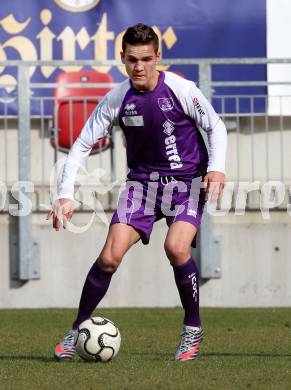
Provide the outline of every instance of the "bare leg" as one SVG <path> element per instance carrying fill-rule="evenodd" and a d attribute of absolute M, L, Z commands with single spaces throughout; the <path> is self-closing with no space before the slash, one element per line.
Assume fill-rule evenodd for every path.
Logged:
<path fill-rule="evenodd" d="M 188 222 L 181 221 L 177 221 L 172 224 L 169 228 L 166 238 L 165 243 L 165 250 L 168 258 L 173 266 L 178 266 L 184 264 L 188 260 L 190 256 L 190 252 L 191 244 L 197 232 L 197 228 L 193 225 Z"/>

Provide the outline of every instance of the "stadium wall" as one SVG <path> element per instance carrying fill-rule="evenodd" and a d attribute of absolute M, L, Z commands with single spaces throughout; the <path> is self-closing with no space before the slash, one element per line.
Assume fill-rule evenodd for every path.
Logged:
<path fill-rule="evenodd" d="M 220 237 L 222 262 L 222 278 L 203 281 L 201 292 L 201 306 L 234 307 L 291 306 L 291 286 L 288 281 L 291 270 L 289 255 L 291 251 L 290 233 L 291 229 L 290 216 L 282 212 L 275 212 L 269 221 L 263 221 L 259 213 L 251 211 L 242 217 L 231 214 L 224 217 L 214 218 L 214 230 L 216 235 Z M 33 214 L 33 233 L 40 241 L 41 279 L 29 281 L 25 283 L 11 280 L 9 276 L 10 272 L 9 255 L 9 215 L 3 213 L 0 217 L 1 253 L 0 308 L 77 307 L 83 282 L 89 268 L 100 252 L 106 236 L 107 228 L 96 219 L 91 227 L 85 234 L 75 234 L 65 231 L 56 233 L 46 221 L 44 214 Z M 102 303 L 103 307 L 171 307 L 180 305 L 171 267 L 163 251 L 163 243 L 166 233 L 166 224 L 163 221 L 156 223 L 149 246 L 145 247 L 140 243 L 135 245 L 126 256 L 123 263 L 113 278 L 112 284 Z M 77 225 L 88 223 L 88 213 L 77 213 L 74 218 Z"/>
<path fill-rule="evenodd" d="M 291 306 L 291 286 L 288 280 L 291 270 L 291 264 L 289 260 L 291 248 L 290 236 L 291 230 L 291 219 L 284 207 L 281 211 L 271 212 L 269 220 L 264 220 L 260 211 L 250 211 L 242 215 L 235 215 L 232 211 L 225 216 L 213 218 L 214 233 L 221 243 L 221 258 L 222 278 L 203 280 L 201 291 L 201 306 L 242 307 L 255 306 Z M 40 244 L 40 261 L 41 279 L 22 282 L 11 280 L 11 264 L 10 239 L 16 218 L 4 211 L 0 215 L 1 266 L 0 281 L 0 308 L 51 307 L 77 307 L 83 281 L 90 266 L 97 257 L 103 245 L 107 231 L 106 225 L 96 216 L 90 229 L 80 235 L 63 230 L 57 233 L 46 220 L 46 212 L 33 212 L 32 216 L 33 236 L 37 238 Z M 167 231 L 165 222 L 161 221 L 155 224 L 150 243 L 146 248 L 140 242 L 130 250 L 114 278 L 110 290 L 101 305 L 108 307 L 172 307 L 180 304 L 171 268 L 163 250 L 163 242 Z M 45 151 L 45 170 L 52 166 L 49 158 L 53 159 L 53 150 L 47 138 L 43 149 L 39 131 L 33 121 L 32 132 L 33 154 L 32 161 L 40 161 L 41 155 Z M 17 159 L 13 160 L 12 156 L 16 156 L 16 130 L 9 129 L 9 177 L 17 179 Z M 251 135 L 242 134 L 240 153 L 241 163 L 245 170 L 241 172 L 243 179 L 250 179 L 250 170 L 246 169 L 249 158 L 249 145 Z M 230 132 L 229 136 L 228 163 L 227 171 L 234 176 L 237 157 L 235 153 L 237 141 L 235 134 Z M 117 142 L 117 178 L 124 177 L 125 152 L 121 142 Z M 265 176 L 265 158 L 260 148 L 256 148 L 256 179 Z M 74 216 L 74 225 L 83 226 L 87 224 L 92 213 L 78 211 Z M 33 163 L 31 176 L 35 179 L 41 171 L 40 164 Z M 290 130 L 285 129 L 284 136 L 286 149 L 291 141 Z M 278 131 L 270 129 L 268 135 L 274 146 Z M 262 144 L 262 132 L 258 131 L 254 136 L 255 145 Z M 280 149 L 275 148 L 271 158 L 275 161 L 279 159 Z M 290 155 L 286 154 L 285 164 L 290 166 Z M 112 213 L 106 212 L 106 216 L 109 221 Z"/>

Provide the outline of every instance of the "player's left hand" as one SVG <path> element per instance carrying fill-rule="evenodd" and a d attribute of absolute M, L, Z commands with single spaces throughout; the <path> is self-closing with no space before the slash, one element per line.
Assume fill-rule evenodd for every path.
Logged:
<path fill-rule="evenodd" d="M 205 200 L 208 201 L 217 201 L 219 197 L 223 190 L 225 183 L 225 174 L 221 172 L 213 171 L 209 171 L 204 178 L 205 190 Z"/>

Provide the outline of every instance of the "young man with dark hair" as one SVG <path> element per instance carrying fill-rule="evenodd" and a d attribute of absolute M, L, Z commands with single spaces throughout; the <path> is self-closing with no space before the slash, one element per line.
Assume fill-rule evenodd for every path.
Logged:
<path fill-rule="evenodd" d="M 159 72 L 156 67 L 160 57 L 158 50 L 158 38 L 152 28 L 140 23 L 128 28 L 123 38 L 121 57 L 129 78 L 110 91 L 99 104 L 87 122 L 71 150 L 65 165 L 58 199 L 49 215 L 53 217 L 53 226 L 58 231 L 63 221 L 72 219 L 74 182 L 78 168 L 89 154 L 93 145 L 102 137 L 108 133 L 114 121 L 118 119 L 126 140 L 129 172 L 126 189 L 121 196 L 117 209 L 112 218 L 106 242 L 97 260 L 90 269 L 83 288 L 77 317 L 70 331 L 55 348 L 55 357 L 61 360 L 71 358 L 75 355 L 74 335 L 81 322 L 90 317 L 92 313 L 104 296 L 109 286 L 111 279 L 129 248 L 141 239 L 144 244 L 148 243 L 154 222 L 164 217 L 169 227 L 164 246 L 166 254 L 172 266 L 176 283 L 185 313 L 183 330 L 178 348 L 175 356 L 175 360 L 191 360 L 197 357 L 203 337 L 203 332 L 199 312 L 199 278 L 198 271 L 190 250 L 200 224 L 205 200 L 211 192 L 213 197 L 219 196 L 225 181 L 226 130 L 222 121 L 194 83 L 170 72 Z M 193 184 L 198 177 L 202 177 L 206 188 L 197 196 L 193 195 Z M 206 132 L 209 145 L 209 156 L 198 127 Z M 129 199 L 133 207 L 128 209 Z"/>
<path fill-rule="evenodd" d="M 155 33 L 153 29 L 141 23 L 138 24 L 128 28 L 123 36 L 122 43 L 122 50 L 124 54 L 126 49 L 127 44 L 134 45 L 151 44 L 153 47 L 156 54 L 158 53 L 159 46 L 159 42 L 157 34 Z"/>

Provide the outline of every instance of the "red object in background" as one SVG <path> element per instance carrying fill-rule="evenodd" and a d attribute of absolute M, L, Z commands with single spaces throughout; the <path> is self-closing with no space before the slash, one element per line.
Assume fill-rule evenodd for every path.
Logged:
<path fill-rule="evenodd" d="M 54 100 L 53 131 L 51 137 L 51 145 L 62 152 L 68 153 L 72 145 L 80 133 L 85 123 L 104 95 L 110 91 L 111 87 L 80 87 L 67 85 L 63 86 L 59 84 L 84 83 L 113 83 L 113 79 L 110 75 L 93 71 L 81 71 L 77 72 L 63 72 L 58 75 L 56 79 L 57 86 L 54 90 Z M 106 136 L 97 141 L 90 154 L 102 152 L 112 146 L 112 142 L 110 138 Z"/>

